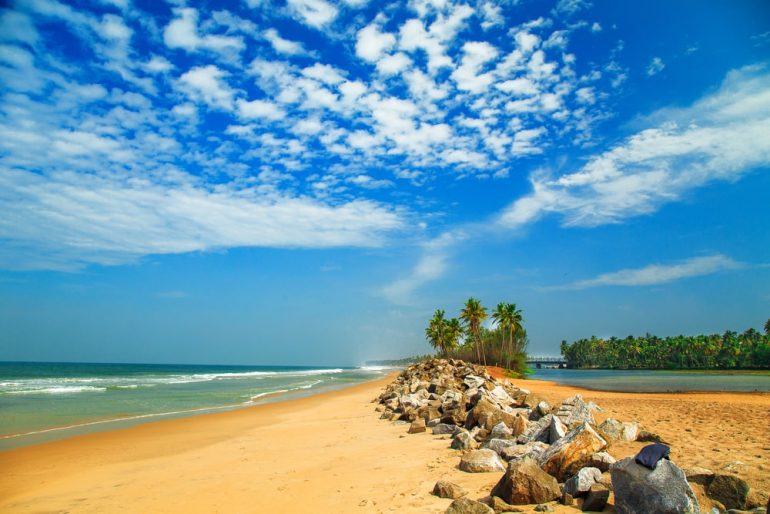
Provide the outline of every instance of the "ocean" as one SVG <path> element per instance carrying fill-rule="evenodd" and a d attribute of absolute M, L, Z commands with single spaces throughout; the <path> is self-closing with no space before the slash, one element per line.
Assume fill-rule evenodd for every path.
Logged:
<path fill-rule="evenodd" d="M 380 377 L 390 370 L 385 367 L 343 368 L 252 366 L 124 364 L 62 363 L 0 362 L 0 450 L 33 444 L 90 432 L 124 427 L 153 420 L 214 412 L 292 398 L 340 388 Z"/>

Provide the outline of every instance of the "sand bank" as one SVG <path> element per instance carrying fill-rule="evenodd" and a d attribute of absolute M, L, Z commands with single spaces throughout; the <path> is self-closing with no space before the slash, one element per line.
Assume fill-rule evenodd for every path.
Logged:
<path fill-rule="evenodd" d="M 406 427 L 378 420 L 371 401 L 390 378 L 301 399 L 196 417 L 155 422 L 126 429 L 87 435 L 0 453 L 0 512 L 339 512 L 443 512 L 449 502 L 429 494 L 436 479 L 449 479 L 464 486 L 473 498 L 485 497 L 500 474 L 467 474 L 456 469 L 460 453 L 448 449 L 448 440 L 425 434 L 406 435 Z M 770 394 L 638 394 L 595 392 L 541 381 L 516 382 L 554 403 L 578 392 L 605 408 L 599 419 L 610 416 L 623 420 L 638 420 L 672 444 L 672 460 L 681 466 L 697 465 L 714 469 L 733 464 L 754 488 L 770 492 Z M 617 458 L 635 453 L 643 443 L 623 443 L 610 449 Z M 556 512 L 578 512 L 561 507 Z"/>

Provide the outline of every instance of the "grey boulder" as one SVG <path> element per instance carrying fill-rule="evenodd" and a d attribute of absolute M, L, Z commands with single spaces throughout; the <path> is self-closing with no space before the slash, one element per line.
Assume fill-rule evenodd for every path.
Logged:
<path fill-rule="evenodd" d="M 495 451 L 488 449 L 472 450 L 461 457 L 459 468 L 463 471 L 471 473 L 480 473 L 500 471 L 504 471 L 505 467 L 503 462 Z"/>
<path fill-rule="evenodd" d="M 611 478 L 615 496 L 615 509 L 618 514 L 700 514 L 699 506 L 696 498 L 686 479 L 684 472 L 669 460 L 664 459 L 659 461 L 655 469 L 651 470 L 636 463 L 633 458 L 629 457 L 618 462 L 610 468 Z"/>
<path fill-rule="evenodd" d="M 565 482 L 563 488 L 563 492 L 569 494 L 574 497 L 584 496 L 590 489 L 601 477 L 602 473 L 598 468 L 592 467 L 586 467 L 579 470 L 577 474 L 572 477 Z"/>

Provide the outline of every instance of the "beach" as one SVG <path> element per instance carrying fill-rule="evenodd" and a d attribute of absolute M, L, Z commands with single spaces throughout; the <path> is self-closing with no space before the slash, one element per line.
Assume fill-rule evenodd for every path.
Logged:
<path fill-rule="evenodd" d="M 386 512 L 443 512 L 450 502 L 430 494 L 437 479 L 448 479 L 468 489 L 470 499 L 484 498 L 502 473 L 467 474 L 457 469 L 460 452 L 450 449 L 446 437 L 423 434 L 407 435 L 407 426 L 380 420 L 372 400 L 396 375 L 305 398 L 192 417 L 159 421 L 123 429 L 96 433 L 0 452 L 0 512 Z M 770 435 L 767 425 L 770 414 L 770 393 L 620 393 L 598 392 L 541 381 L 513 381 L 554 404 L 578 392 L 605 409 L 596 415 L 598 422 L 609 416 L 624 421 L 639 421 L 645 429 L 658 433 L 671 447 L 671 460 L 681 467 L 699 466 L 717 470 L 730 466 L 756 490 L 766 495 L 770 490 Z M 610 451 L 617 459 L 636 453 L 646 442 L 612 444 Z M 556 506 L 556 512 L 578 512 L 573 508 Z"/>

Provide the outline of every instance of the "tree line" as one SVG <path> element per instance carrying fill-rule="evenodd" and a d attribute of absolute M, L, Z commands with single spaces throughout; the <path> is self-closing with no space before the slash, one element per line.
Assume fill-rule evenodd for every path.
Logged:
<path fill-rule="evenodd" d="M 722 334 L 687 336 L 681 335 L 662 338 L 648 334 L 641 337 L 630 336 L 623 338 L 612 337 L 605 339 L 593 336 L 589 339 L 582 339 L 569 343 L 561 341 L 561 353 L 570 368 L 637 369 L 757 369 L 770 368 L 770 319 L 764 325 L 765 335 L 752 328 L 740 333 L 729 331 Z"/>
<path fill-rule="evenodd" d="M 465 302 L 457 317 L 447 319 L 445 311 L 441 309 L 436 310 L 425 331 L 426 338 L 440 355 L 486 365 L 500 366 L 520 373 L 526 370 L 526 346 L 528 341 L 521 310 L 514 303 L 500 302 L 490 314 L 478 299 L 471 297 Z M 489 317 L 496 324 L 492 330 L 482 325 Z"/>

